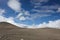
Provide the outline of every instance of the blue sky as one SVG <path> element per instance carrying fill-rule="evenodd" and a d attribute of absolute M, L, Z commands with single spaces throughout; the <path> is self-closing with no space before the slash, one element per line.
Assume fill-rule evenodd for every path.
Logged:
<path fill-rule="evenodd" d="M 38 26 L 45 25 L 43 27 L 49 24 L 50 26 L 49 27 L 52 27 L 55 28 L 60 26 L 59 23 L 55 21 L 59 21 L 60 22 L 60 0 L 0 0 L 0 16 L 3 18 L 0 18 L 0 21 L 2 19 L 3 21 L 8 21 L 8 22 L 13 23 L 13 24 L 16 23 L 16 24 L 30 25 L 31 26 L 32 25 L 36 26 L 37 24 Z M 54 26 L 51 26 L 52 25 L 54 24 Z M 12 21 L 14 21 L 14 23 Z M 51 24 L 52 22 L 53 24 Z M 55 23 L 57 23 L 55 24 Z M 8 20 L 9 19 L 9 20 Z M 56 26 L 55 25 L 56 25 Z M 54 26 L 55 26 L 55 27 Z"/>

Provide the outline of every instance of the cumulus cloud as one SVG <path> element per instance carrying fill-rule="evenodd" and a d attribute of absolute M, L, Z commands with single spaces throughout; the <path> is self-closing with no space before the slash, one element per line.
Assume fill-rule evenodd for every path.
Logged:
<path fill-rule="evenodd" d="M 22 28 L 33 28 L 34 29 L 34 28 L 45 28 L 48 27 L 48 28 L 57 28 L 60 29 L 60 19 L 59 20 L 55 20 L 55 21 L 49 21 L 49 23 L 43 22 L 42 24 L 39 24 L 39 25 L 34 25 L 33 23 L 32 25 L 25 25 L 25 24 L 20 24 L 20 23 L 13 22 L 15 21 L 10 18 L 10 21 L 7 22 L 11 23 L 19 27 L 22 27 Z M 11 22 L 10 22 L 11 21 Z"/>
<path fill-rule="evenodd" d="M 51 21 L 47 22 L 49 23 L 44 22 L 38 25 L 33 24 L 31 25 L 24 25 L 23 28 L 34 28 L 32 29 L 39 28 L 48 28 L 46 27 L 51 28 L 55 28 L 60 29 L 60 18 L 59 20 Z M 21 25 L 23 25 L 22 23 Z"/>
<path fill-rule="evenodd" d="M 60 20 L 55 20 L 57 21 L 49 21 L 49 24 L 47 26 L 54 28 L 60 28 Z"/>
<path fill-rule="evenodd" d="M 26 19 L 23 15 L 23 13 L 19 13 L 16 18 L 18 18 L 20 20 L 26 20 Z"/>
<path fill-rule="evenodd" d="M 10 18 L 6 18 L 6 22 L 10 23 L 19 27 L 24 28 L 26 25 L 27 27 L 27 25 L 19 23 L 17 23 L 15 22 L 13 17 L 8 17 Z"/>
<path fill-rule="evenodd" d="M 48 28 L 46 27 L 51 28 L 55 28 L 60 29 L 60 18 L 59 20 L 51 21 L 47 22 L 49 23 L 44 22 L 38 25 L 34 25 L 34 24 L 27 27 L 28 28 L 34 28 L 32 29 L 37 28 Z"/>
<path fill-rule="evenodd" d="M 48 23 L 44 22 L 38 25 L 32 24 L 33 25 L 29 25 L 18 23 L 15 22 L 13 17 L 11 17 L 7 18 L 3 16 L 3 13 L 6 13 L 2 11 L 5 9 L 0 9 L 0 14 L 1 12 L 0 17 L 0 22 L 8 22 L 19 27 L 26 28 L 43 28 L 47 27 L 52 28 L 59 28 L 60 30 L 60 19 L 53 21 L 49 21 Z"/>
<path fill-rule="evenodd" d="M 14 17 L 9 17 L 7 18 L 3 15 L 6 11 L 4 9 L 0 9 L 0 22 L 6 22 L 10 23 L 19 27 L 25 28 L 29 26 L 24 24 L 18 23 L 16 23 L 14 19 Z"/>
<path fill-rule="evenodd" d="M 0 15 L 0 22 L 5 22 L 6 20 L 6 18 L 4 16 Z"/>
<path fill-rule="evenodd" d="M 14 18 L 12 17 L 6 18 L 7 20 L 6 21 L 10 23 L 13 23 L 14 25 Z"/>
<path fill-rule="evenodd" d="M 4 15 L 3 14 L 7 12 L 3 9 L 0 9 L 0 22 L 8 22 L 13 23 L 12 19 L 13 21 L 13 17 L 9 17 L 9 18 L 4 17 Z"/>
<path fill-rule="evenodd" d="M 21 8 L 21 3 L 17 0 L 9 0 L 8 3 L 8 5 L 9 7 L 17 12 L 20 12 Z M 30 18 L 28 17 L 24 17 L 24 15 L 29 16 L 31 16 L 29 12 L 28 11 L 24 11 L 24 13 L 19 13 L 16 18 L 18 18 L 20 20 L 25 20 Z M 30 1 L 37 3 L 35 2 L 40 2 L 38 3 L 43 2 L 48 2 L 48 0 L 36 0 L 38 1 L 34 0 L 32 0 Z M 44 12 L 42 11 L 47 12 L 54 12 L 51 10 L 38 10 L 40 11 L 34 10 L 38 12 Z M 34 18 L 37 17 L 35 14 Z M 46 16 L 48 15 L 44 15 L 42 16 Z M 40 15 L 39 15 L 39 16 L 43 17 Z M 43 8 L 44 8 L 44 7 L 43 6 Z M 47 9 L 47 8 L 46 7 L 46 9 Z M 23 15 L 23 16 L 22 17 L 22 15 Z"/>
<path fill-rule="evenodd" d="M 30 15 L 29 11 L 22 11 L 24 12 L 20 12 L 17 16 L 16 18 L 18 18 L 20 20 L 26 20 L 28 16 L 30 16 Z M 26 15 L 27 17 L 25 17 Z"/>
<path fill-rule="evenodd" d="M 3 15 L 6 11 L 4 9 L 0 9 L 0 22 L 7 22 L 7 21 L 12 23 L 12 19 L 14 19 L 12 17 L 8 18 L 4 17 L 4 15 Z"/>
<path fill-rule="evenodd" d="M 4 15 L 3 15 L 6 11 L 4 9 L 0 9 L 0 22 L 8 22 L 19 27 L 26 28 L 43 28 L 47 27 L 52 28 L 59 28 L 60 30 L 60 19 L 53 21 L 49 21 L 48 23 L 44 22 L 38 25 L 33 25 L 35 24 L 29 25 L 18 23 L 15 22 L 13 17 L 9 17 L 9 18 L 4 17 Z M 17 15 L 22 17 L 21 20 L 27 20 L 23 18 L 25 17 L 21 16 L 22 14 Z M 37 15 L 36 13 L 34 16 Z"/>
<path fill-rule="evenodd" d="M 47 27 L 52 28 L 60 28 L 60 18 L 59 20 L 51 21 L 49 21 L 49 23 L 44 22 L 44 23 L 38 25 L 38 28 L 43 28 Z"/>
<path fill-rule="evenodd" d="M 22 16 L 18 19 L 21 20 L 25 20 L 27 19 L 23 16 Z"/>
<path fill-rule="evenodd" d="M 0 22 L 5 21 L 6 21 L 5 17 L 2 15 L 6 12 L 5 11 L 4 9 L 0 9 Z"/>
<path fill-rule="evenodd" d="M 8 6 L 15 11 L 18 12 L 21 10 L 21 3 L 17 0 L 9 0 L 8 2 Z"/>
<path fill-rule="evenodd" d="M 29 11 L 24 11 L 24 13 L 26 16 L 30 16 L 30 15 Z"/>
<path fill-rule="evenodd" d="M 52 16 L 44 13 L 49 12 L 53 12 L 55 11 L 47 10 L 34 10 L 36 9 L 30 11 L 35 12 L 36 12 L 38 13 L 30 14 L 29 11 L 24 11 L 19 13 L 16 18 L 18 18 L 20 20 L 31 20 L 32 21 L 38 17 L 41 17 Z M 40 15 L 40 13 L 41 13 L 41 14 Z M 45 14 L 42 14 L 43 13 Z"/>
<path fill-rule="evenodd" d="M 26 15 L 26 16 L 30 15 L 28 11 L 23 11 L 22 13 L 21 8 L 21 3 L 17 0 L 9 0 L 8 2 L 8 6 L 12 9 L 17 12 L 21 12 L 17 15 L 16 19 L 17 18 L 20 20 L 26 20 L 26 17 L 23 16 Z M 23 12 L 24 12 L 24 13 L 23 14 Z"/>

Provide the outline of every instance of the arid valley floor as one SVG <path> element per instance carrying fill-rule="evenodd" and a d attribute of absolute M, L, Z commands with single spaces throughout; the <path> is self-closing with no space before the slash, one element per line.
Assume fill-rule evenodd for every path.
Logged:
<path fill-rule="evenodd" d="M 47 28 L 43 28 L 39 29 L 41 28 L 37 29 L 32 29 L 24 28 L 20 28 L 11 24 L 5 22 L 1 22 L 0 25 L 0 40 L 60 40 L 60 29 Z"/>

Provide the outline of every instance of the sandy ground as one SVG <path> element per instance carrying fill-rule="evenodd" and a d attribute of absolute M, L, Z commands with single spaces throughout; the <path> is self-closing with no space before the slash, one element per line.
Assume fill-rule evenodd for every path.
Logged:
<path fill-rule="evenodd" d="M 5 22 L 1 23 L 0 24 L 0 40 L 60 40 L 60 29 L 56 29 L 48 28 L 36 29 L 31 29 L 23 28 L 19 28 L 16 26 L 12 25 L 8 23 L 3 23 Z"/>

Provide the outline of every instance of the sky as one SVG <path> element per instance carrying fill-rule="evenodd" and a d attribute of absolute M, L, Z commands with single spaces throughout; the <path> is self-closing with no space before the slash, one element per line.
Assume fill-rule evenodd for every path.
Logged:
<path fill-rule="evenodd" d="M 19 27 L 32 28 L 42 28 L 46 27 L 55 28 L 60 28 L 60 0 L 0 0 L 0 22 L 8 22 Z"/>

